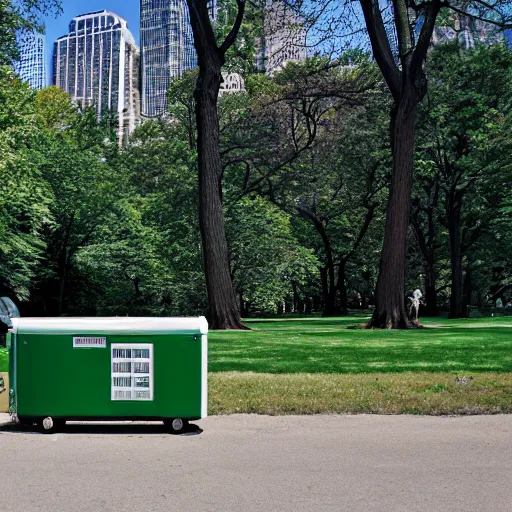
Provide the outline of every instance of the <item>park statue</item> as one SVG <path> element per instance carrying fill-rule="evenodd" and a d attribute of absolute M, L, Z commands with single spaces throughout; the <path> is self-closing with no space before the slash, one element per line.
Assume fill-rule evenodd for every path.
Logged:
<path fill-rule="evenodd" d="M 417 288 L 413 293 L 411 297 L 409 297 L 410 304 L 409 313 L 409 320 L 415 324 L 419 324 L 419 310 L 422 296 L 423 296 L 422 292 Z"/>

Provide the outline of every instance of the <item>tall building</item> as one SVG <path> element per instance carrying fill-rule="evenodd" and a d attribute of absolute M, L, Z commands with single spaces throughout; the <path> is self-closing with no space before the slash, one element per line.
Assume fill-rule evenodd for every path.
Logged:
<path fill-rule="evenodd" d="M 53 76 L 54 84 L 69 93 L 74 101 L 84 106 L 95 106 L 99 117 L 107 113 L 111 113 L 117 115 L 119 140 L 133 131 L 140 119 L 140 97 L 138 83 L 139 50 L 125 20 L 111 12 L 104 10 L 76 16 L 69 24 L 69 33 L 61 37 L 54 43 L 53 64 Z"/>
<path fill-rule="evenodd" d="M 433 32 L 431 43 L 432 46 L 457 40 L 462 48 L 469 49 L 474 47 L 478 44 L 490 44 L 506 40 L 506 33 L 496 25 L 487 22 L 482 19 L 478 19 L 468 16 L 464 16 L 455 12 L 451 12 L 448 18 L 444 18 L 446 24 L 437 24 Z M 420 15 L 415 21 L 414 35 L 417 41 L 424 22 L 424 16 Z"/>
<path fill-rule="evenodd" d="M 147 117 L 155 117 L 165 113 L 167 106 L 167 92 L 172 78 L 181 77 L 185 71 L 197 66 L 197 58 L 193 41 L 193 37 L 186 0 L 141 0 L 140 9 L 141 69 L 142 116 Z M 217 0 L 209 0 L 209 6 L 212 19 L 216 18 Z"/>
<path fill-rule="evenodd" d="M 16 73 L 22 80 L 26 82 L 34 89 L 40 89 L 46 87 L 45 45 L 45 36 L 41 34 L 25 33 L 19 35 L 18 39 L 18 43 L 20 51 L 20 60 L 14 63 L 14 69 Z"/>
<path fill-rule="evenodd" d="M 438 26 L 434 31 L 432 38 L 432 44 L 438 44 L 457 39 L 463 48 L 469 49 L 480 43 L 490 44 L 491 43 L 504 40 L 503 31 L 493 24 L 477 19 L 460 15 L 456 13 L 452 13 L 451 20 L 451 24 L 446 26 Z"/>
<path fill-rule="evenodd" d="M 258 68 L 270 74 L 280 71 L 289 62 L 296 62 L 305 60 L 307 56 L 306 41 L 306 32 L 303 21 L 289 5 L 289 4 L 281 0 L 266 0 L 266 6 L 263 24 L 263 35 L 259 51 L 259 56 L 256 63 Z"/>

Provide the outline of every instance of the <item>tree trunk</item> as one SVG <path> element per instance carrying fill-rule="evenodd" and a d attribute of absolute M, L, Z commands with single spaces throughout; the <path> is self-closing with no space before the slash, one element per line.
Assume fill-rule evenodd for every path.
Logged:
<path fill-rule="evenodd" d="M 425 285 L 425 299 L 426 303 L 425 312 L 427 316 L 439 316 L 439 311 L 437 305 L 437 279 L 435 267 L 437 238 L 437 232 L 435 218 L 437 211 L 439 195 L 439 178 L 437 175 L 432 183 L 430 182 L 428 207 L 424 208 L 419 207 L 412 212 L 411 219 L 418 244 L 422 255 L 425 274 L 424 287 Z M 420 214 L 423 210 L 427 215 L 427 234 L 425 235 Z"/>
<path fill-rule="evenodd" d="M 391 120 L 391 127 L 393 158 L 393 169 L 387 211 L 383 247 L 376 290 L 376 307 L 372 318 L 368 324 L 368 328 L 385 328 L 392 329 L 413 327 L 407 316 L 404 297 L 405 293 L 405 274 L 406 246 L 410 209 L 412 185 L 415 125 L 417 104 L 414 100 L 410 101 L 403 97 L 399 104 L 392 113 Z"/>
<path fill-rule="evenodd" d="M 302 304 L 298 291 L 298 285 L 296 281 L 292 281 L 291 284 L 292 284 L 293 296 L 293 312 L 300 313 L 302 313 Z"/>
<path fill-rule="evenodd" d="M 460 223 L 461 203 L 462 198 L 456 190 L 450 192 L 447 201 L 447 214 L 450 245 L 451 271 L 451 289 L 449 318 L 462 318 L 466 316 L 464 311 L 463 302 L 463 279 L 462 258 L 461 235 Z"/>
<path fill-rule="evenodd" d="M 324 302 L 322 315 L 323 317 L 334 316 L 336 313 L 336 289 L 334 283 L 334 267 L 331 259 L 327 265 L 321 271 L 321 279 L 323 296 Z"/>
<path fill-rule="evenodd" d="M 221 79 L 221 61 L 211 64 L 205 69 L 201 69 L 195 92 L 196 106 L 199 182 L 199 218 L 203 251 L 204 266 L 208 299 L 208 320 L 211 329 L 244 329 L 236 303 L 229 267 L 228 253 L 222 204 L 222 169 L 219 145 L 219 122 L 217 110 L 217 100 Z"/>
<path fill-rule="evenodd" d="M 425 264 L 425 300 L 426 304 L 425 308 L 426 316 L 434 317 L 439 315 L 439 310 L 437 304 L 437 284 L 434 263 L 434 259 L 429 259 Z"/>
<path fill-rule="evenodd" d="M 60 259 L 59 272 L 59 294 L 58 298 L 57 313 L 59 317 L 64 313 L 65 309 L 65 296 L 70 257 L 69 252 L 67 247 L 64 247 L 62 251 Z"/>
<path fill-rule="evenodd" d="M 67 266 L 65 263 L 62 269 L 61 269 L 59 281 L 59 286 L 58 309 L 58 316 L 62 315 L 64 311 L 64 303 L 65 291 L 67 275 Z"/>
<path fill-rule="evenodd" d="M 471 275 L 471 271 L 468 265 L 464 278 L 463 289 L 463 308 L 467 317 L 467 312 L 469 311 L 468 307 L 472 305 L 472 301 L 473 285 Z"/>
<path fill-rule="evenodd" d="M 342 261 L 338 266 L 338 282 L 337 287 L 339 291 L 340 299 L 339 314 L 344 315 L 348 314 L 348 305 L 347 307 L 348 297 L 346 283 L 345 261 Z"/>
<path fill-rule="evenodd" d="M 208 321 L 211 329 L 247 329 L 241 322 L 230 273 L 222 203 L 222 167 L 219 140 L 219 122 L 217 109 L 218 95 L 221 82 L 221 69 L 224 62 L 224 54 L 235 39 L 241 24 L 245 4 L 238 2 L 239 10 L 235 25 L 221 47 L 217 46 L 209 15 L 208 7 L 205 0 L 187 0 L 196 51 L 198 56 L 199 72 L 194 93 L 196 106 L 197 142 L 199 183 L 199 219 L 202 243 L 205 276 L 208 299 Z"/>

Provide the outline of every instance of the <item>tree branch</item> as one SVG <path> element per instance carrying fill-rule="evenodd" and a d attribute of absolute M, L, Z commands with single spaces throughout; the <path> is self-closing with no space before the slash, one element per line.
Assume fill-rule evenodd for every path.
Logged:
<path fill-rule="evenodd" d="M 232 46 L 235 41 L 242 23 L 245 9 L 245 0 L 236 0 L 238 8 L 237 15 L 234 24 L 226 38 L 219 48 L 217 53 L 223 58 L 228 49 Z"/>
<path fill-rule="evenodd" d="M 421 29 L 417 44 L 413 52 L 411 63 L 411 74 L 414 76 L 422 67 L 425 60 L 435 27 L 437 16 L 442 6 L 440 0 L 434 0 L 426 4 L 424 8 L 424 23 Z"/>
<path fill-rule="evenodd" d="M 512 28 L 512 22 L 502 22 L 488 18 L 471 14 L 463 10 L 456 7 L 452 4 L 448 2 L 447 7 L 453 11 L 466 17 L 481 21 L 499 27 L 504 30 Z M 484 2 L 477 2 L 485 6 L 489 5 Z M 493 12 L 497 12 L 494 8 L 490 8 Z"/>
<path fill-rule="evenodd" d="M 378 0 L 360 0 L 361 5 L 365 19 L 366 25 L 374 56 L 381 70 L 389 89 L 395 100 L 399 99 L 401 87 L 401 73 L 394 60 L 389 41 L 386 33 Z"/>

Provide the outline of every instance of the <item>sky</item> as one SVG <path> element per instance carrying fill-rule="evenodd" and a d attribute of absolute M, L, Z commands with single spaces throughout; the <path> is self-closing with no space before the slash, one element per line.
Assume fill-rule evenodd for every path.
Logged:
<path fill-rule="evenodd" d="M 122 17 L 127 21 L 129 30 L 131 31 L 138 46 L 139 44 L 139 16 L 140 4 L 139 0 L 61 0 L 63 12 L 56 19 L 55 15 L 46 17 L 44 21 L 46 26 L 46 54 L 47 76 L 51 77 L 52 70 L 51 59 L 54 41 L 59 37 L 68 33 L 68 26 L 72 18 L 78 15 L 90 12 L 102 10 L 108 10 Z M 52 85 L 49 80 L 48 85 Z"/>

